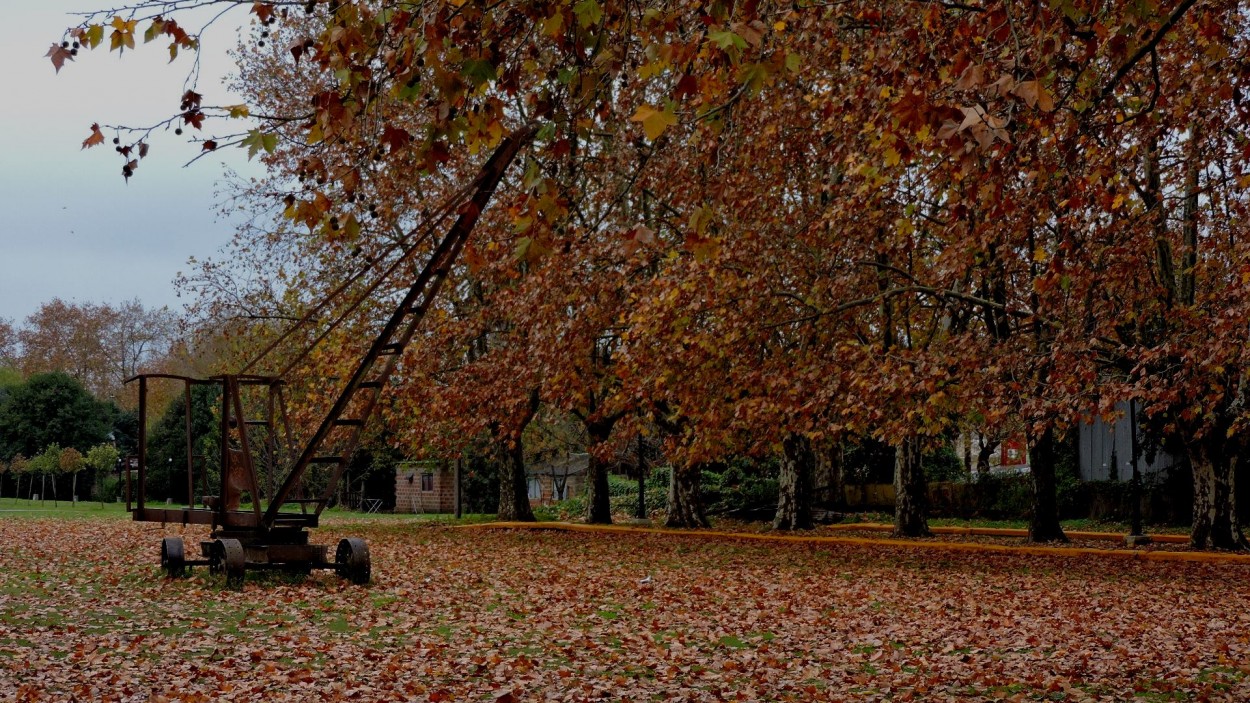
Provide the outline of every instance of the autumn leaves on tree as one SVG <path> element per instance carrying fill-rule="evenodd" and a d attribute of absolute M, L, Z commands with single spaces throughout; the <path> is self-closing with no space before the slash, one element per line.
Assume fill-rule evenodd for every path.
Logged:
<path fill-rule="evenodd" d="M 430 237 L 465 202 L 462 190 L 500 139 L 530 125 L 535 136 L 484 212 L 439 309 L 410 348 L 386 414 L 397 437 L 408 449 L 448 455 L 482 442 L 516 453 L 538 405 L 583 421 L 596 457 L 643 431 L 663 434 L 674 468 L 670 522 L 698 525 L 696 467 L 742 453 L 785 456 L 778 528 L 807 527 L 816 458 L 841 439 L 870 436 L 896 446 L 897 532 L 926 533 L 922 453 L 961 430 L 1024 429 L 1034 453 L 1034 540 L 1064 539 L 1055 514 L 1054 442 L 1081 422 L 1128 401 L 1141 409 L 1143 430 L 1194 467 L 1195 546 L 1245 547 L 1233 499 L 1247 416 L 1246 322 L 1250 258 L 1244 239 L 1248 148 L 1242 61 L 1249 32 L 1237 2 L 1184 0 L 925 3 L 625 3 L 572 0 L 491 3 L 435 0 L 399 5 L 312 0 L 304 7 L 255 2 L 235 84 L 247 106 L 210 107 L 210 89 L 188 91 L 174 115 L 150 128 L 118 131 L 117 148 L 133 176 L 152 128 L 187 129 L 205 150 L 237 144 L 263 160 L 271 175 L 242 194 L 258 209 L 282 214 L 272 229 L 242 231 L 225 266 L 204 266 L 199 282 L 264 281 L 243 295 L 207 295 L 199 312 L 252 344 L 273 338 L 280 318 L 301 315 L 360 266 L 380 271 L 403 254 L 428 252 Z M 187 3 L 152 2 L 91 17 L 48 54 L 60 70 L 75 42 L 133 49 L 135 32 L 172 40 L 172 50 L 199 47 L 172 17 Z M 325 377 L 350 364 L 399 285 L 370 290 L 355 319 L 328 335 L 306 376 Z M 609 520 L 595 467 L 589 519 Z M 255 126 L 240 133 L 229 122 L 244 118 Z M 105 142 L 95 127 L 83 146 Z"/>

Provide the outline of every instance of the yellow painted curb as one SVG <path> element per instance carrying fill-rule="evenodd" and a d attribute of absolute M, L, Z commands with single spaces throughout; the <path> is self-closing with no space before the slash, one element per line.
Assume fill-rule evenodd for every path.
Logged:
<path fill-rule="evenodd" d="M 991 528 L 948 526 L 934 526 L 929 529 L 933 534 L 944 534 L 978 536 L 995 536 L 1028 537 L 1028 530 L 1013 528 Z M 893 525 L 878 523 L 840 523 L 826 526 L 824 529 L 832 531 L 848 531 L 893 532 Z M 1081 531 L 1064 531 L 1069 538 L 1092 540 L 1102 540 L 1122 543 L 1127 535 L 1116 533 Z M 1188 544 L 1190 540 L 1188 536 L 1175 534 L 1153 534 L 1149 537 L 1155 543 Z"/>
<path fill-rule="evenodd" d="M 711 530 L 685 530 L 609 525 L 593 525 L 559 522 L 493 522 L 455 526 L 460 529 L 499 529 L 544 530 L 617 534 L 647 534 L 714 539 L 740 540 L 805 544 L 824 544 L 937 550 L 946 551 L 1076 557 L 1081 556 L 1116 557 L 1143 561 L 1208 563 L 1217 564 L 1250 564 L 1250 554 L 1211 552 L 1152 551 L 1132 549 L 1099 549 L 1084 547 L 1013 546 L 978 543 L 928 541 L 899 539 L 868 538 L 726 532 Z"/>

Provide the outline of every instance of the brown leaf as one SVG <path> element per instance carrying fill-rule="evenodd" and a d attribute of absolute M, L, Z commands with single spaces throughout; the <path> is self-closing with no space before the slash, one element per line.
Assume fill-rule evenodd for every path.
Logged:
<path fill-rule="evenodd" d="M 54 42 L 45 56 L 50 58 L 57 73 L 58 73 L 66 61 L 73 61 L 73 56 L 71 50 L 59 43 Z"/>
<path fill-rule="evenodd" d="M 97 122 L 91 125 L 91 135 L 82 142 L 81 149 L 89 148 L 103 143 L 105 139 Z"/>
<path fill-rule="evenodd" d="M 956 90 L 965 90 L 977 88 L 984 82 L 984 70 L 982 66 L 978 64 L 970 64 L 963 72 L 954 86 Z"/>

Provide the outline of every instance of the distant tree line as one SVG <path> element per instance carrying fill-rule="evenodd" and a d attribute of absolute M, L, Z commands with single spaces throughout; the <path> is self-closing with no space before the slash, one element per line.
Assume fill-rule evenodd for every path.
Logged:
<path fill-rule="evenodd" d="M 40 373 L 25 379 L 9 370 L 0 374 L 0 497 L 30 498 L 36 495 L 43 499 L 66 500 L 85 499 L 111 488 L 116 481 L 119 457 L 134 450 L 138 433 L 137 416 L 113 403 L 97 400 L 77 380 L 63 372 Z"/>
<path fill-rule="evenodd" d="M 73 303 L 58 298 L 42 304 L 20 324 L 0 319 L 0 365 L 27 376 L 54 371 L 63 372 L 78 380 L 87 390 L 98 398 L 113 399 L 120 405 L 130 405 L 133 393 L 124 387 L 124 380 L 142 369 L 164 364 L 179 345 L 178 317 L 167 308 L 148 308 L 136 299 L 117 304 Z"/>

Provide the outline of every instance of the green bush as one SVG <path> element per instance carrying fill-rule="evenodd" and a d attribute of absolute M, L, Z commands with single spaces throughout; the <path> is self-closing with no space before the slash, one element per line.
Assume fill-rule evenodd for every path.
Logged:
<path fill-rule="evenodd" d="M 654 467 L 645 480 L 645 484 L 648 489 L 657 488 L 667 492 L 672 468 L 669 466 Z"/>
<path fill-rule="evenodd" d="M 974 510 L 977 516 L 996 518 L 1017 518 L 1032 514 L 1032 479 L 1026 475 L 999 476 L 991 475 L 980 478 L 974 485 L 974 489 L 977 493 Z"/>
<path fill-rule="evenodd" d="M 124 498 L 125 485 L 124 480 L 111 474 L 104 477 L 98 490 L 99 495 L 95 499 L 107 502 L 115 502 L 120 498 Z"/>
<path fill-rule="evenodd" d="M 945 445 L 936 450 L 925 454 L 922 459 L 922 463 L 926 478 L 930 481 L 953 481 L 964 480 L 967 475 L 963 464 L 953 447 Z"/>
<path fill-rule="evenodd" d="M 725 515 L 746 518 L 765 519 L 775 512 L 779 490 L 777 478 L 779 467 L 775 458 L 771 457 L 761 460 L 738 457 L 727 462 L 721 471 L 705 470 L 702 475 L 702 495 L 708 514 Z"/>
<path fill-rule="evenodd" d="M 628 477 L 611 474 L 609 474 L 608 479 L 609 497 L 630 496 L 636 496 L 637 492 L 637 481 Z"/>

